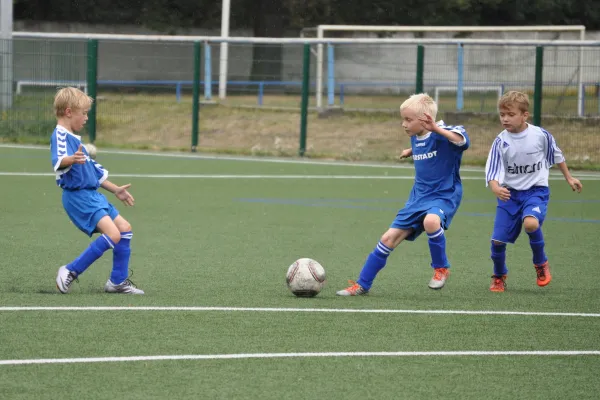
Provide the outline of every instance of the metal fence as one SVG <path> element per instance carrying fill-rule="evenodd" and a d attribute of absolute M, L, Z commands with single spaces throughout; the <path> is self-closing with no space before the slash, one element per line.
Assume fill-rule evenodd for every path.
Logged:
<path fill-rule="evenodd" d="M 368 160 L 395 160 L 408 142 L 401 130 L 397 110 L 402 101 L 413 92 L 426 91 L 439 103 L 439 118 L 453 124 L 463 124 L 470 133 L 473 145 L 465 155 L 466 162 L 483 162 L 494 137 L 502 130 L 496 116 L 496 102 L 505 90 L 520 90 L 529 93 L 532 101 L 531 113 L 541 109 L 533 119 L 555 135 L 570 164 L 591 167 L 600 166 L 600 42 L 505 41 L 500 43 L 489 40 L 414 40 L 358 39 L 318 41 L 314 40 L 231 38 L 224 54 L 218 38 L 141 37 L 104 35 L 21 34 L 0 43 L 1 74 L 0 79 L 0 139 L 7 141 L 47 141 L 55 123 L 52 113 L 52 98 L 58 86 L 78 86 L 96 98 L 96 105 L 85 133 L 100 146 L 191 149 L 253 154 L 298 155 Z M 316 49 L 320 43 L 326 49 L 321 92 L 316 81 Z M 219 62 L 226 55 L 228 62 L 225 96 L 219 96 Z M 533 104 L 535 92 L 543 94 L 537 104 Z"/>

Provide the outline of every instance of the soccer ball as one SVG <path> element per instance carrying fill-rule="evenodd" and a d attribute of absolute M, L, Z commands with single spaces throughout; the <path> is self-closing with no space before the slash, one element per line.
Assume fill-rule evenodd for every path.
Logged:
<path fill-rule="evenodd" d="M 322 289 L 326 280 L 326 274 L 324 268 L 315 260 L 308 258 L 301 258 L 294 262 L 288 269 L 286 278 L 287 286 L 296 297 L 315 297 Z"/>
<path fill-rule="evenodd" d="M 89 155 L 89 157 L 95 160 L 96 159 L 97 149 L 94 144 L 89 143 L 84 145 Z"/>

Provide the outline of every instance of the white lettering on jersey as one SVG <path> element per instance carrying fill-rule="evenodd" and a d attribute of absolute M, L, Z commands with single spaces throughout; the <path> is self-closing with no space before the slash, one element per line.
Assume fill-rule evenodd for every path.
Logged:
<path fill-rule="evenodd" d="M 516 134 L 505 131 L 501 132 L 495 140 L 491 148 L 486 165 L 486 184 L 493 180 L 497 181 L 500 185 L 519 190 L 526 190 L 534 186 L 548 186 L 549 169 L 554 164 L 563 162 L 564 158 L 554 139 L 550 133 L 539 127 L 532 125 L 528 125 L 527 129 L 523 132 Z"/>
<path fill-rule="evenodd" d="M 435 150 L 435 151 L 422 154 L 417 154 L 412 156 L 413 160 L 417 161 L 422 160 L 429 159 L 437 156 L 437 150 Z"/>

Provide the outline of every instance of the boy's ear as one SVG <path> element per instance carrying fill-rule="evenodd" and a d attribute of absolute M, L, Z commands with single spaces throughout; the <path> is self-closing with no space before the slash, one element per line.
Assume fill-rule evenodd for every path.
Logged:
<path fill-rule="evenodd" d="M 64 112 L 64 115 L 67 117 L 71 117 L 72 115 L 72 109 L 69 107 L 67 107 Z"/>
<path fill-rule="evenodd" d="M 530 115 L 531 114 L 527 111 L 526 111 L 522 114 L 524 114 L 525 119 L 529 119 Z"/>

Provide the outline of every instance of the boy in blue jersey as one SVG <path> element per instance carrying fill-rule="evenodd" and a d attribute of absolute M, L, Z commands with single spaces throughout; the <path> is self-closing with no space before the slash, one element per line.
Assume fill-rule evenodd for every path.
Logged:
<path fill-rule="evenodd" d="M 90 244 L 88 248 L 70 263 L 59 268 L 56 280 L 57 289 L 63 294 L 68 292 L 73 282 L 80 275 L 107 250 L 113 249 L 113 270 L 103 289 L 109 293 L 145 294 L 128 279 L 128 268 L 131 251 L 129 246 L 133 235 L 131 226 L 97 189 L 101 187 L 112 193 L 127 206 L 133 206 L 135 200 L 127 190 L 131 185 L 118 186 L 107 180 L 108 171 L 89 157 L 87 151 L 82 145 L 81 137 L 74 134 L 82 129 L 88 118 L 88 112 L 92 104 L 92 99 L 78 89 L 70 87 L 59 89 L 54 100 L 54 108 L 57 119 L 57 125 L 51 136 L 51 158 L 56 177 L 57 185 L 63 189 L 62 199 L 63 207 L 74 225 L 90 237 L 95 233 L 102 234 Z"/>
<path fill-rule="evenodd" d="M 564 157 L 553 136 L 543 128 L 526 123 L 529 116 L 529 97 L 524 93 L 510 90 L 499 99 L 498 106 L 500 119 L 504 129 L 495 140 L 491 148 L 486 165 L 486 183 L 498 199 L 491 243 L 491 258 L 493 262 L 493 272 L 490 291 L 497 292 L 505 292 L 508 269 L 505 262 L 507 243 L 515 243 L 523 227 L 529 237 L 530 245 L 533 255 L 533 262 L 537 277 L 537 286 L 544 287 L 552 281 L 548 259 L 545 253 L 545 244 L 542 227 L 546 214 L 550 195 L 549 186 L 549 169 L 556 164 L 573 191 L 581 192 L 583 186 L 579 180 L 571 176 Z"/>
<path fill-rule="evenodd" d="M 414 241 L 423 231 L 427 233 L 434 274 L 428 285 L 431 289 L 440 289 L 444 286 L 449 275 L 450 264 L 446 255 L 446 243 L 444 231 L 448 229 L 462 199 L 462 187 L 459 171 L 463 152 L 469 147 L 469 137 L 462 126 L 446 126 L 441 122 L 436 124 L 437 105 L 431 97 L 425 94 L 414 94 L 400 106 L 403 128 L 411 140 L 411 148 L 403 151 L 402 157 L 413 157 L 416 172 L 414 185 L 404 208 L 400 210 L 389 228 L 383 235 L 374 250 L 369 254 L 356 282 L 351 281 L 351 286 L 336 293 L 341 296 L 354 296 L 368 293 L 377 274 L 386 264 L 388 256 L 404 240 Z"/>

